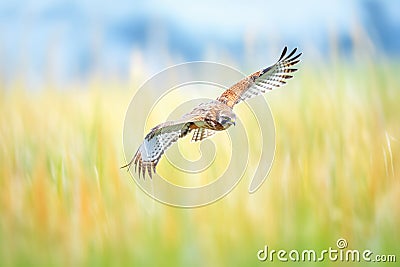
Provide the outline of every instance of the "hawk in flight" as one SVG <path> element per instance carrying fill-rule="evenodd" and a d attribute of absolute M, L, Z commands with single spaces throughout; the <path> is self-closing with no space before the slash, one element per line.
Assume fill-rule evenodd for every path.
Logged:
<path fill-rule="evenodd" d="M 265 92 L 281 86 L 285 84 L 287 79 L 294 77 L 290 74 L 298 70 L 291 67 L 300 62 L 299 58 L 302 53 L 296 54 L 297 48 L 293 49 L 287 56 L 287 47 L 285 47 L 278 61 L 271 66 L 256 72 L 244 78 L 232 86 L 216 99 L 210 102 L 200 104 L 191 111 L 183 116 L 178 120 L 165 122 L 158 125 L 151 129 L 129 163 L 120 168 L 131 167 L 134 163 L 136 172 L 138 166 L 138 171 L 145 179 L 146 171 L 152 179 L 152 174 L 156 172 L 156 167 L 161 157 L 170 146 L 180 138 L 185 136 L 193 131 L 192 141 L 200 141 L 212 135 L 217 131 L 223 131 L 235 124 L 236 115 L 233 111 L 233 106 L 241 101 L 251 98 Z"/>

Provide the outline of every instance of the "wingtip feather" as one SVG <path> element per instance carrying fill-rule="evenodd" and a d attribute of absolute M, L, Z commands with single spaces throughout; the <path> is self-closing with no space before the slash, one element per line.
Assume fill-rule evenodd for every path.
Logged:
<path fill-rule="evenodd" d="M 285 55 L 287 51 L 287 46 L 285 46 L 278 61 L 281 61 Z"/>

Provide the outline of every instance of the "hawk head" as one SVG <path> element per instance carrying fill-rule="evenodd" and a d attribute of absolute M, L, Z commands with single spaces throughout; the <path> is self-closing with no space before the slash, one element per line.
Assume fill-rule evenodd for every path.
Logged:
<path fill-rule="evenodd" d="M 217 113 L 217 120 L 223 127 L 225 129 L 229 128 L 231 125 L 235 125 L 236 117 L 235 113 L 230 108 L 226 108 L 221 110 Z"/>

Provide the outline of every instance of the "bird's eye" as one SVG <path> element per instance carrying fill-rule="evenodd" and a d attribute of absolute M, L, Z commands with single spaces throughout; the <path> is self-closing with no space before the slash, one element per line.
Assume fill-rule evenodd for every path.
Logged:
<path fill-rule="evenodd" d="M 221 121 L 225 122 L 230 120 L 230 118 L 226 116 L 221 116 Z"/>

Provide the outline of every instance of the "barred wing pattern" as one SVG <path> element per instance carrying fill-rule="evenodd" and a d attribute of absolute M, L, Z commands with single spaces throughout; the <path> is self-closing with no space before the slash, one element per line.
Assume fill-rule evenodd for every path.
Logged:
<path fill-rule="evenodd" d="M 192 121 L 184 120 L 180 120 L 176 121 L 171 121 L 160 124 L 153 128 L 151 130 L 145 137 L 143 142 L 138 149 L 131 161 L 127 164 L 120 168 L 128 167 L 128 171 L 132 164 L 136 165 L 135 166 L 135 173 L 138 167 L 139 178 L 141 173 L 144 179 L 147 172 L 151 179 L 152 177 L 152 173 L 156 171 L 156 167 L 161 157 L 170 146 L 180 138 L 185 136 L 190 132 L 194 125 Z"/>
<path fill-rule="evenodd" d="M 224 92 L 217 100 L 231 107 L 232 107 L 239 102 L 261 94 L 267 90 L 271 90 L 285 84 L 287 79 L 294 77 L 290 74 L 298 70 L 291 67 L 299 62 L 299 58 L 302 53 L 295 55 L 297 48 L 293 49 L 286 57 L 287 47 L 285 47 L 278 61 L 274 65 L 254 73 L 243 79 Z"/>
<path fill-rule="evenodd" d="M 203 128 L 199 128 L 194 131 L 191 141 L 194 142 L 200 141 L 215 134 L 216 132 L 216 131 L 209 129 Z"/>

